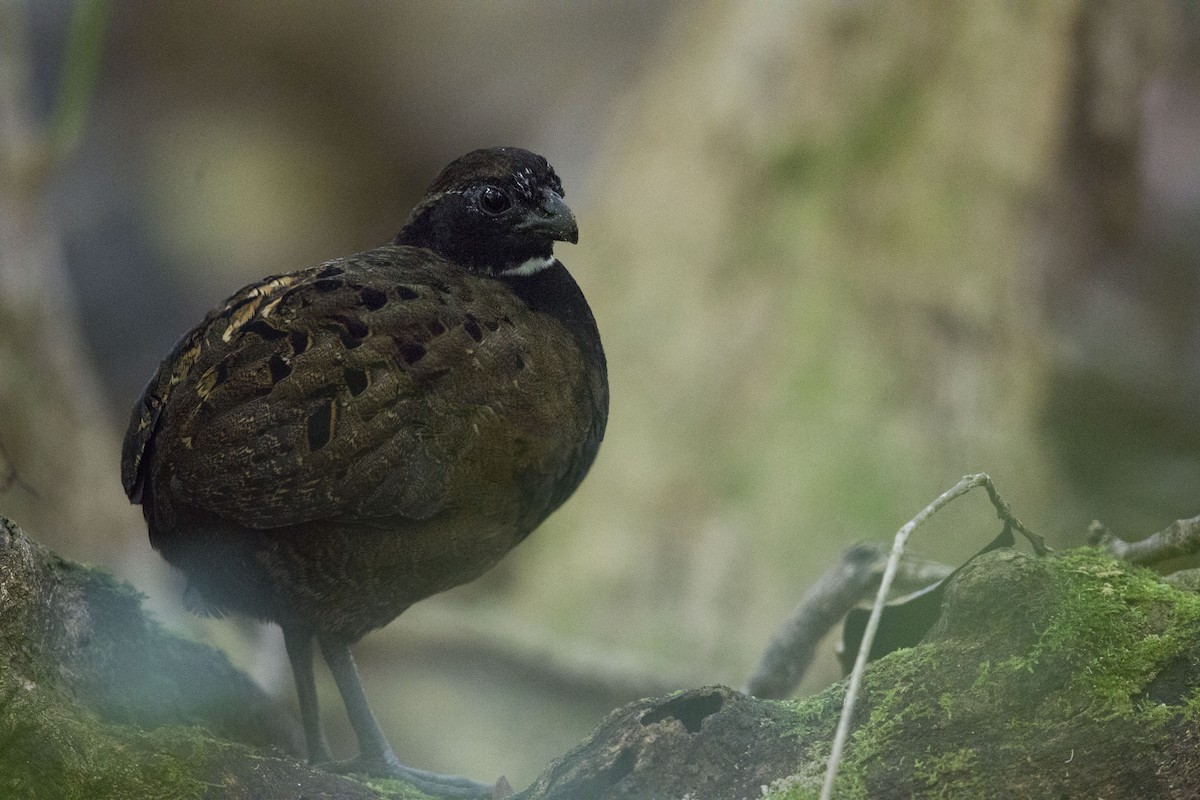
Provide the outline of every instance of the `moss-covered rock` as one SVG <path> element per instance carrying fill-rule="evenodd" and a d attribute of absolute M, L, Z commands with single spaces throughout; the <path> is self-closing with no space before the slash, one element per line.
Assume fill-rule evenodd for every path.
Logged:
<path fill-rule="evenodd" d="M 1200 797 L 1200 753 L 1196 749 L 1200 686 L 1200 596 L 1171 587 L 1147 570 L 1134 569 L 1090 550 L 1044 560 L 1001 549 L 967 564 L 948 588 L 941 620 L 921 645 L 893 653 L 869 666 L 835 796 L 841 798 L 993 798 Z M 786 800 L 817 797 L 844 692 L 842 683 L 812 698 L 788 703 L 752 700 L 723 689 L 701 689 L 658 701 L 644 701 L 613 713 L 590 740 L 549 768 L 523 800 L 685 797 L 695 800 L 762 797 Z"/>
<path fill-rule="evenodd" d="M 295 722 L 217 650 L 170 634 L 142 611 L 140 594 L 101 571 L 65 561 L 36 544 L 9 521 L 0 516 L 0 798 L 128 800 L 207 798 L 268 800 L 272 798 L 423 798 L 397 781 L 368 786 L 346 778 L 315 771 L 284 753 L 295 748 Z"/>
<path fill-rule="evenodd" d="M 922 644 L 890 654 L 869 666 L 837 787 L 837 798 L 1120 797 L 1197 797 L 1200 786 L 1200 596 L 1090 550 L 1040 559 L 1001 549 L 974 559 L 947 586 L 941 618 Z M 137 593 L 102 573 L 60 560 L 0 518 L 0 798 L 421 798 L 400 781 L 361 782 L 312 770 L 281 752 L 291 741 L 292 725 L 255 686 L 212 649 L 172 636 L 143 614 Z M 716 686 L 631 704 L 612 713 L 589 739 L 547 768 L 522 800 L 607 800 L 611 798 L 768 798 L 791 800 L 816 797 L 844 693 L 841 683 L 814 697 L 792 702 L 762 701 Z"/>
<path fill-rule="evenodd" d="M 1097 552 L 1080 551 L 1058 558 L 1034 559 L 1007 549 L 981 557 L 967 566 L 948 589 L 941 621 L 921 645 L 883 658 L 865 675 L 863 703 L 838 784 L 838 797 L 1193 797 L 1200 793 L 1200 755 L 1180 746 L 1197 738 L 1196 691 L 1200 684 L 1200 596 L 1170 587 L 1151 572 L 1122 565 Z M 811 790 L 780 791 L 778 797 L 808 797 Z"/>

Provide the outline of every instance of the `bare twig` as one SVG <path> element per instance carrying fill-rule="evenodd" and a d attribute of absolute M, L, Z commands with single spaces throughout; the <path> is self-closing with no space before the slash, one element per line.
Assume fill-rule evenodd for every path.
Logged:
<path fill-rule="evenodd" d="M 886 561 L 886 551 L 880 544 L 857 544 L 844 552 L 840 562 L 823 573 L 802 598 L 791 616 L 778 630 L 764 653 L 756 670 L 743 689 L 744 693 L 757 697 L 779 699 L 789 696 L 802 679 L 817 650 L 820 639 L 866 595 L 877 587 L 882 577 Z M 924 588 L 950 574 L 953 568 L 938 563 L 905 557 L 901 562 L 895 581 L 896 589 L 903 592 Z"/>
<path fill-rule="evenodd" d="M 820 800 L 831 800 L 834 782 L 849 732 L 850 723 L 865 668 L 884 606 L 899 565 L 907 539 L 917 527 L 950 502 L 975 488 L 984 486 L 1002 522 L 1024 536 L 1039 555 L 1045 555 L 1052 551 L 1045 544 L 1044 539 L 1031 531 L 1015 517 L 1009 505 L 998 494 L 989 476 L 979 473 L 965 477 L 923 509 L 896 533 L 893 544 L 850 678 L 829 760 Z"/>
<path fill-rule="evenodd" d="M 1136 564 L 1152 564 L 1173 558 L 1190 555 L 1200 552 L 1200 515 L 1192 518 L 1177 520 L 1166 528 L 1136 542 L 1128 542 L 1118 537 L 1099 521 L 1093 521 L 1089 526 L 1089 542 L 1104 548 L 1115 557 Z"/>

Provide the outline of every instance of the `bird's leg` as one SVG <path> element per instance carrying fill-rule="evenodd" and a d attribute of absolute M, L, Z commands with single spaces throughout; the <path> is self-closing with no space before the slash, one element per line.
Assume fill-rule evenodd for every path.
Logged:
<path fill-rule="evenodd" d="M 313 669 L 313 633 L 309 630 L 284 627 L 283 631 L 285 646 L 291 664 L 300 709 L 309 762 L 313 764 L 330 761 L 330 754 L 321 726 L 318 700 Z"/>
<path fill-rule="evenodd" d="M 327 766 L 333 771 L 348 773 L 364 773 L 379 776 L 395 776 L 405 779 L 427 793 L 442 797 L 467 798 L 491 797 L 492 787 L 463 777 L 442 775 L 405 766 L 397 758 L 370 710 L 348 643 L 324 637 L 318 637 L 322 652 L 341 694 L 350 723 L 356 734 L 360 749 L 359 756 L 348 761 L 336 762 Z"/>

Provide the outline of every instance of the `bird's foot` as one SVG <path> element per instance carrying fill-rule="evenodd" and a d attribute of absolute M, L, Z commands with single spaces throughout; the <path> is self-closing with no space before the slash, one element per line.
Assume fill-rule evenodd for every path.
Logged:
<path fill-rule="evenodd" d="M 325 771 L 342 774 L 362 774 L 374 777 L 395 777 L 409 782 L 425 793 L 442 798 L 494 798 L 497 787 L 458 776 L 444 775 L 403 765 L 391 752 L 381 756 L 360 755 L 351 759 L 324 762 L 316 765 Z M 507 788 L 507 782 L 502 778 L 503 785 Z"/>

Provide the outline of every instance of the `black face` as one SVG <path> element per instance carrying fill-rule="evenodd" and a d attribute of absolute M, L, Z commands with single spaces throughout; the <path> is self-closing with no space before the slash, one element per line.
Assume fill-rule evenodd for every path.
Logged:
<path fill-rule="evenodd" d="M 578 234 L 574 216 L 564 202 L 561 182 L 543 157 L 519 148 L 495 148 L 473 151 L 452 162 L 437 177 L 394 243 L 426 247 L 469 269 L 487 274 L 516 276 L 532 274 L 549 265 L 554 241 L 577 242 Z"/>

